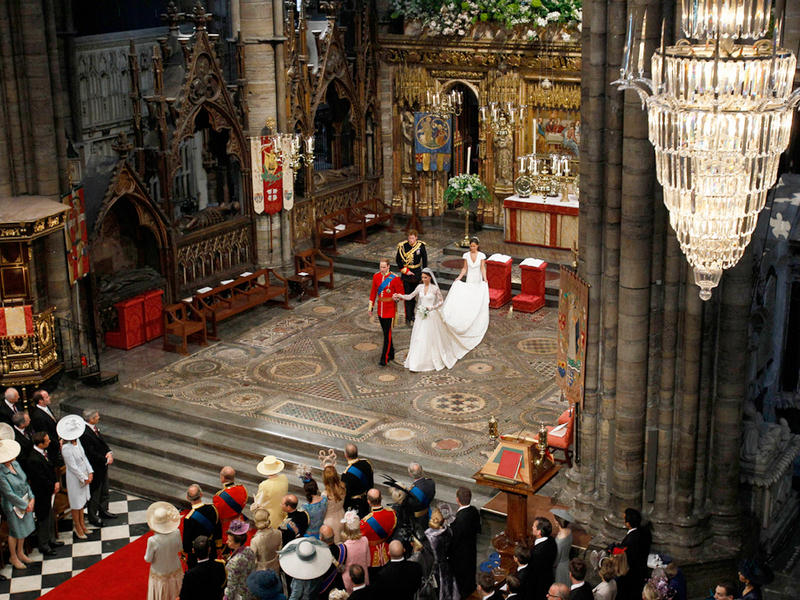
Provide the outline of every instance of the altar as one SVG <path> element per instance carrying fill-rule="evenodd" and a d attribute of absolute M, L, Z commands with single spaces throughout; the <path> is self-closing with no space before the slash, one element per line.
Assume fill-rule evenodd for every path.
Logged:
<path fill-rule="evenodd" d="M 547 197 L 536 194 L 523 199 L 517 195 L 511 195 L 504 200 L 504 237 L 506 242 L 550 247 L 569 250 L 578 247 L 578 221 L 579 203 L 576 195 L 569 195 L 566 202 L 560 197 Z"/>

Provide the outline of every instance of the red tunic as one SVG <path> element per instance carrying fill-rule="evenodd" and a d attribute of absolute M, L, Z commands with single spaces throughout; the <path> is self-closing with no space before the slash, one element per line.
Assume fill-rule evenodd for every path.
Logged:
<path fill-rule="evenodd" d="M 394 318 L 396 311 L 396 303 L 392 299 L 393 294 L 398 293 L 403 295 L 404 291 L 401 278 L 395 274 L 389 273 L 385 276 L 379 272 L 373 275 L 372 286 L 370 296 L 370 302 L 379 317 L 384 318 Z M 377 293 L 380 286 L 386 277 L 392 277 L 390 283 L 384 288 L 376 302 Z"/>
<path fill-rule="evenodd" d="M 397 520 L 396 513 L 390 508 L 380 507 L 374 509 L 362 519 L 360 525 L 361 533 L 367 538 L 369 545 L 371 557 L 370 566 L 376 567 L 386 565 L 389 561 L 389 557 L 387 540 L 392 534 L 395 528 Z"/>
<path fill-rule="evenodd" d="M 219 515 L 221 523 L 223 540 L 227 532 L 227 528 L 232 520 L 240 516 L 247 503 L 248 495 L 246 488 L 242 484 L 226 483 L 223 489 L 217 492 L 213 498 L 213 504 Z"/>

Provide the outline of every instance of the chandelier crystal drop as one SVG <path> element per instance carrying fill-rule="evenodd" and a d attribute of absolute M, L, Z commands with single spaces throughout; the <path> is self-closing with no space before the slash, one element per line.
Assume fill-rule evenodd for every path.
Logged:
<path fill-rule="evenodd" d="M 791 88 L 796 67 L 795 55 L 779 46 L 780 18 L 776 19 L 772 39 L 761 39 L 768 33 L 772 9 L 772 0 L 683 0 L 682 29 L 687 38 L 666 47 L 662 23 L 662 42 L 651 58 L 651 78 L 644 78 L 644 50 L 645 14 L 638 43 L 638 65 L 633 66 L 633 15 L 630 19 L 621 76 L 614 84 L 638 92 L 648 112 L 648 136 L 655 149 L 656 173 L 680 246 L 692 268 L 703 301 L 711 298 L 711 290 L 718 285 L 723 271 L 737 264 L 749 243 L 768 192 L 776 181 L 780 154 L 788 147 L 793 111 L 800 98 Z"/>

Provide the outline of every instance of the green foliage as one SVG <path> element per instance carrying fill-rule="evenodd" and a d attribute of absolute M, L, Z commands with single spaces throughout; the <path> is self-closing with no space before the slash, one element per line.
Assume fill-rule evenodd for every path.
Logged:
<path fill-rule="evenodd" d="M 461 201 L 464 209 L 470 212 L 476 210 L 479 200 L 488 200 L 490 196 L 488 189 L 477 174 L 461 174 L 450 179 L 443 195 L 445 201 L 449 207 L 454 206 L 457 201 Z"/>

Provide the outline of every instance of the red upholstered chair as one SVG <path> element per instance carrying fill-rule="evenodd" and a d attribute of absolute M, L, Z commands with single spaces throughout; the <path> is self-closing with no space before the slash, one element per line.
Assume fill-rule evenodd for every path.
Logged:
<path fill-rule="evenodd" d="M 520 312 L 533 313 L 545 305 L 545 286 L 547 263 L 543 261 L 531 258 L 527 258 L 520 264 L 521 272 L 521 293 L 516 296 L 512 299 L 512 304 L 514 309 Z"/>
<path fill-rule="evenodd" d="M 546 426 L 548 433 L 547 438 L 548 450 L 554 455 L 555 450 L 560 450 L 564 452 L 564 460 L 553 459 L 557 462 L 566 463 L 571 467 L 572 463 L 573 451 L 571 447 L 573 443 L 574 432 L 575 412 L 574 404 L 560 415 L 558 419 L 558 426 Z M 556 430 L 554 434 L 552 430 Z"/>
<path fill-rule="evenodd" d="M 512 261 L 511 257 L 499 254 L 495 254 L 487 259 L 486 264 L 487 279 L 489 288 L 490 308 L 499 308 L 508 303 L 511 299 L 511 277 Z"/>

